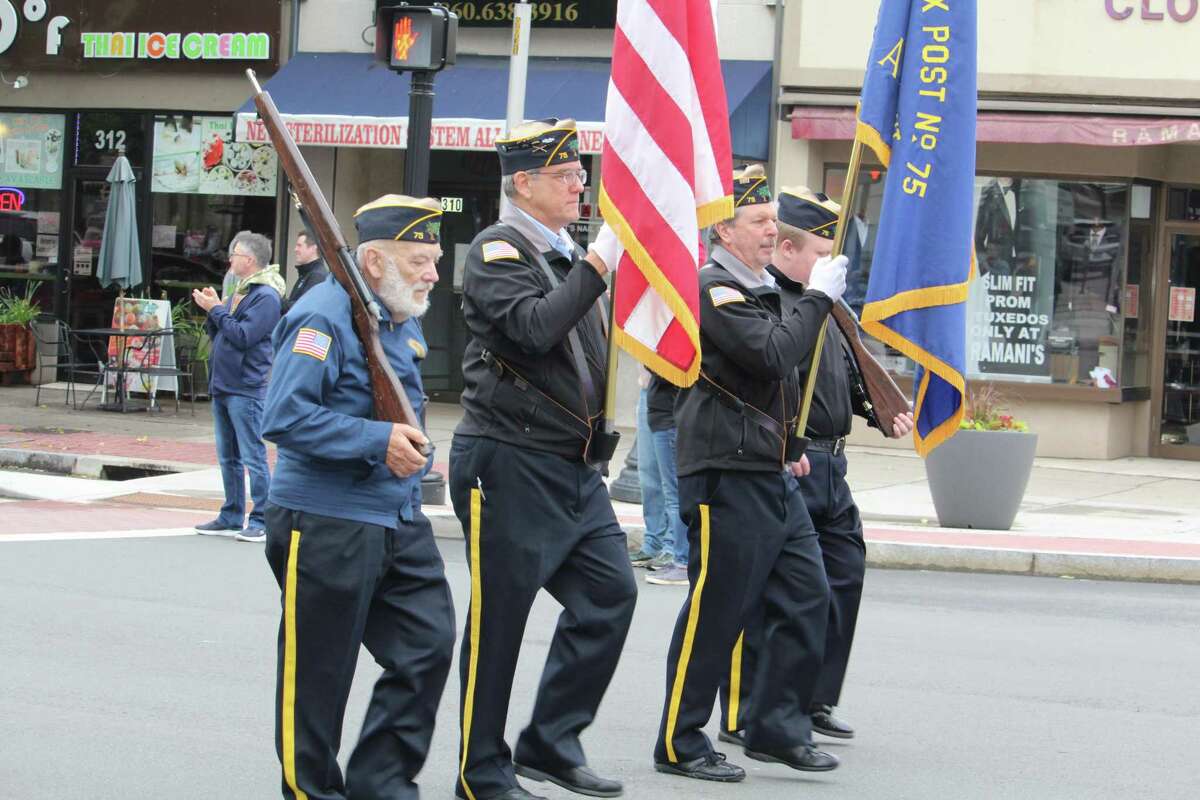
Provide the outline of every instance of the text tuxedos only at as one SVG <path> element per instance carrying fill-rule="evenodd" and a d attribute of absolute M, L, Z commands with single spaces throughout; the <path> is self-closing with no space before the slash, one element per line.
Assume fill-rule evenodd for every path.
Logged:
<path fill-rule="evenodd" d="M 455 620 L 452 600 L 430 523 L 420 510 L 420 475 L 398 478 L 385 464 L 392 423 L 372 419 L 373 399 L 364 350 L 352 327 L 349 296 L 332 276 L 305 293 L 275 330 L 276 360 L 266 404 L 264 436 L 278 445 L 278 463 L 267 515 L 267 558 L 281 589 L 282 616 L 279 634 L 276 709 L 276 745 L 283 771 L 283 797 L 291 799 L 326 800 L 418 797 L 415 778 L 424 763 L 453 651 Z M 393 321 L 385 307 L 379 335 L 388 359 L 418 413 L 422 402 L 419 362 L 426 348 L 416 320 Z M 343 780 L 337 761 L 344 713 L 360 648 L 363 644 L 383 668 Z"/>
<path fill-rule="evenodd" d="M 528 613 L 539 589 L 546 588 L 563 606 L 540 683 L 531 721 L 519 737 L 514 758 L 519 764 L 544 771 L 559 771 L 587 764 L 579 736 L 592 721 L 616 666 L 633 613 L 637 591 L 626 553 L 626 543 L 601 474 L 582 461 L 592 420 L 599 412 L 605 384 L 605 339 L 598 301 L 607 287 L 596 271 L 582 259 L 566 257 L 515 203 L 471 244 L 465 270 L 464 317 L 471 334 L 464 356 L 464 416 L 454 435 L 450 463 L 450 496 L 463 528 L 473 584 L 460 657 L 462 700 L 458 796 L 478 800 L 495 796 L 516 787 L 512 753 L 503 739 L 512 683 Z M 585 390 L 570 349 L 570 338 L 577 338 L 593 391 Z M 557 278 L 552 283 L 527 249 L 536 246 Z"/>
<path fill-rule="evenodd" d="M 747 731 L 748 746 L 769 750 L 788 748 L 808 741 L 808 710 L 822 658 L 828 610 L 828 590 L 816 537 L 797 484 L 785 470 L 787 437 L 793 434 L 800 393 L 795 368 L 815 344 L 816 332 L 832 304 L 826 296 L 813 292 L 805 296 L 806 314 L 782 317 L 778 288 L 718 246 L 711 263 L 700 271 L 701 379 L 696 385 L 682 392 L 677 407 L 681 515 L 688 524 L 690 590 L 675 627 L 668 658 L 665 706 L 653 755 L 659 764 L 678 764 L 710 755 L 712 746 L 701 730 L 711 715 L 719 684 L 730 672 L 731 655 L 752 609 L 763 608 L 764 644 L 753 679 L 769 712 L 758 715 Z"/>

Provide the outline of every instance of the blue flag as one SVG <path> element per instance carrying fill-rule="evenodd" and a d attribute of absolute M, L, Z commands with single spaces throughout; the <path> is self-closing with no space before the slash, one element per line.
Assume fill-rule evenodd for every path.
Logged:
<path fill-rule="evenodd" d="M 861 98 L 857 135 L 889 167 L 862 322 L 866 331 L 918 362 L 914 382 L 917 451 L 923 456 L 957 431 L 964 412 L 966 331 L 965 303 L 970 279 L 974 276 L 973 219 L 977 100 L 977 0 L 882 0 Z"/>

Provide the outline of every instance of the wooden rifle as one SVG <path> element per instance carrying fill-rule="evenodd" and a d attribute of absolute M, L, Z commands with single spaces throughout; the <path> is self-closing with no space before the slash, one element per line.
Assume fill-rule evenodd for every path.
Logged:
<path fill-rule="evenodd" d="M 255 105 L 289 181 L 291 195 L 301 218 L 334 276 L 350 297 L 354 328 L 364 348 L 374 401 L 374 416 L 381 421 L 404 424 L 421 430 L 422 426 L 386 355 L 379 334 L 381 310 L 362 274 L 355 257 L 348 248 L 334 215 L 270 96 L 259 84 L 253 70 L 247 68 L 246 73 L 255 90 Z M 419 451 L 427 457 L 433 451 L 428 441 Z"/>
<path fill-rule="evenodd" d="M 895 383 L 886 369 L 875 360 L 862 341 L 859 318 L 843 299 L 833 305 L 831 314 L 847 344 L 858 374 L 851 377 L 862 382 L 860 388 L 865 396 L 867 412 L 872 416 L 872 421 L 887 437 L 894 437 L 894 420 L 896 416 L 912 411 L 908 399 Z"/>

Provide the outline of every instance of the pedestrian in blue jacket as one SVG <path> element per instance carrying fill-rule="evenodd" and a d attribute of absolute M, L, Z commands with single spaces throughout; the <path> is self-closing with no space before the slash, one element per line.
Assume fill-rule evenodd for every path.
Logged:
<path fill-rule="evenodd" d="M 430 523 L 420 509 L 420 478 L 430 465 L 418 449 L 428 441 L 419 428 L 373 419 L 373 396 L 364 347 L 353 329 L 350 297 L 333 276 L 307 290 L 274 331 L 275 365 L 267 397 L 264 436 L 278 445 L 278 460 L 267 512 L 267 558 L 281 590 L 276 703 L 276 740 L 285 798 L 418 798 L 415 779 L 426 757 L 453 650 L 456 614 Z M 383 312 L 378 331 L 384 352 L 418 415 L 424 402 L 419 366 L 427 351 L 418 319 L 425 311 L 439 272 L 441 206 L 438 200 L 387 195 L 359 209 L 354 218 L 359 236 L 358 263 Z M 358 653 L 363 644 L 383 668 L 344 776 L 337 761 L 343 717 Z"/>
<path fill-rule="evenodd" d="M 209 369 L 216 444 L 224 487 L 225 502 L 217 519 L 196 526 L 197 534 L 233 536 L 239 541 L 265 542 L 265 514 L 270 480 L 265 447 L 261 434 L 263 404 L 273 357 L 270 335 L 280 317 L 284 283 L 277 265 L 270 265 L 271 243 L 265 236 L 245 230 L 236 235 L 230 245 L 230 271 L 239 279 L 235 289 L 223 302 L 211 287 L 193 291 L 193 301 L 208 314 L 205 327 L 212 342 Z M 253 504 L 246 527 L 245 472 L 249 472 Z"/>

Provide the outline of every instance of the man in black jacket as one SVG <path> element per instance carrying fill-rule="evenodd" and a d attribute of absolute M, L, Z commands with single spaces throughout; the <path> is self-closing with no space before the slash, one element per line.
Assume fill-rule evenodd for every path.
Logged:
<path fill-rule="evenodd" d="M 307 232 L 301 232 L 296 238 L 293 250 L 298 277 L 286 299 L 283 306 L 283 314 L 287 312 L 306 292 L 323 281 L 330 273 L 320 256 L 319 247 Z"/>
<path fill-rule="evenodd" d="M 861 518 L 846 479 L 845 444 L 855 413 L 874 423 L 855 363 L 837 325 L 830 321 L 824 342 L 806 434 L 810 439 L 805 458 L 794 472 L 818 536 L 831 596 L 830 611 L 823 658 L 810 711 L 813 731 L 838 739 L 853 739 L 854 728 L 833 715 L 833 707 L 838 704 L 852 645 L 865 575 L 865 548 Z M 779 236 L 772 267 L 767 268 L 782 291 L 783 315 L 803 313 L 803 302 L 815 263 L 831 254 L 840 206 L 825 196 L 803 187 L 781 189 L 777 200 Z M 732 677 L 722 692 L 723 715 L 720 740 L 743 744 L 741 729 L 748 725 L 756 707 L 748 676 L 753 674 L 762 630 L 756 618 L 747 624 L 743 645 L 730 667 L 741 676 L 734 687 Z M 914 423 L 909 413 L 893 418 L 893 435 L 898 438 L 910 433 Z M 800 364 L 802 386 L 811 368 L 811 354 Z"/>
<path fill-rule="evenodd" d="M 626 538 L 616 520 L 602 475 L 585 461 L 605 395 L 606 346 L 603 275 L 616 264 L 619 247 L 611 231 L 603 228 L 592 251 L 584 257 L 564 229 L 576 220 L 586 175 L 579 161 L 574 121 L 553 119 L 523 125 L 498 142 L 507 206 L 498 223 L 481 232 L 470 245 L 465 268 L 463 312 L 471 336 L 464 354 L 464 417 L 454 433 L 450 458 L 450 496 L 465 533 L 473 587 L 460 660 L 462 695 L 460 765 L 456 794 L 469 800 L 534 798 L 516 783 L 515 773 L 596 797 L 620 796 L 621 784 L 590 771 L 578 736 L 591 722 L 615 669 L 633 613 L 637 592 L 626 550 Z M 544 587 L 564 606 L 550 649 L 531 719 L 512 753 L 503 739 L 510 692 L 528 613 L 538 591 Z"/>
<path fill-rule="evenodd" d="M 746 728 L 747 756 L 811 772 L 835 769 L 838 759 L 811 746 L 807 712 L 822 659 L 829 598 L 817 537 L 788 465 L 801 392 L 796 369 L 812 350 L 821 324 L 845 288 L 846 259 L 825 259 L 814 267 L 812 280 L 795 313 L 783 316 L 779 290 L 768 271 L 777 236 L 774 204 L 761 167 L 754 166 L 734 178 L 735 218 L 712 226 L 710 262 L 700 270 L 701 377 L 694 386 L 682 392 L 676 406 L 680 511 L 689 528 L 689 595 L 679 615 L 668 654 L 667 698 L 653 755 L 660 772 L 714 781 L 741 781 L 746 772 L 724 760 L 701 730 L 711 715 L 719 683 L 730 672 L 731 654 L 737 652 L 748 609 L 763 606 L 764 637 L 754 681 L 760 710 Z"/>

